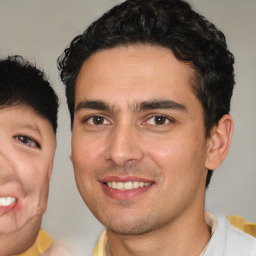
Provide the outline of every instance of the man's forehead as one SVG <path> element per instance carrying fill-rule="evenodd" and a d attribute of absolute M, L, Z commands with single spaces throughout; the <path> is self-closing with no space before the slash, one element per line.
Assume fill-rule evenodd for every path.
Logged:
<path fill-rule="evenodd" d="M 78 74 L 78 78 L 82 71 L 89 70 L 90 66 L 96 63 L 96 65 L 101 66 L 105 65 L 105 61 L 110 60 L 113 64 L 117 59 L 122 59 L 124 65 L 128 63 L 130 58 L 131 60 L 134 55 L 140 55 L 144 53 L 144 58 L 139 58 L 141 59 L 136 61 L 141 63 L 145 60 L 144 64 L 147 65 L 147 59 L 150 59 L 153 55 L 158 57 L 160 60 L 164 57 L 168 56 L 172 59 L 176 61 L 176 63 L 181 63 L 185 65 L 190 68 L 193 73 L 195 70 L 192 64 L 187 61 L 183 61 L 177 58 L 171 49 L 162 45 L 145 43 L 131 43 L 126 45 L 119 45 L 109 48 L 104 49 L 100 49 L 94 52 L 87 57 L 83 62 L 81 66 L 80 72 Z M 156 52 L 158 54 L 152 54 Z"/>
<path fill-rule="evenodd" d="M 86 100 L 93 101 L 103 101 L 109 105 L 108 109 L 115 107 L 114 97 L 121 105 L 123 100 L 127 106 L 129 104 L 134 110 L 144 109 L 148 106 L 151 108 L 156 108 L 155 103 L 159 105 L 161 100 L 161 108 L 168 106 L 174 107 L 174 104 L 170 105 L 169 103 L 164 106 L 163 101 L 172 101 L 177 103 L 184 106 L 186 101 L 182 99 L 182 94 L 194 94 L 192 87 L 194 83 L 194 69 L 187 64 L 180 61 L 175 57 L 171 51 L 164 47 L 145 45 L 133 45 L 129 46 L 103 50 L 92 55 L 89 59 L 84 62 L 76 81 L 75 98 L 76 104 L 75 109 L 82 102 Z M 97 109 L 101 106 L 98 104 Z M 185 87 L 189 88 L 188 91 Z"/>

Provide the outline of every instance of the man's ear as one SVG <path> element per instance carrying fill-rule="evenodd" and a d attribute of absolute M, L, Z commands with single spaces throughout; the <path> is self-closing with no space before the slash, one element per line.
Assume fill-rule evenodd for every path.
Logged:
<path fill-rule="evenodd" d="M 233 120 L 231 116 L 227 114 L 226 113 L 219 121 L 217 126 L 213 127 L 211 131 L 210 136 L 208 139 L 207 154 L 206 160 L 205 167 L 210 170 L 213 170 L 220 166 L 221 164 L 224 160 L 228 152 L 233 132 Z"/>

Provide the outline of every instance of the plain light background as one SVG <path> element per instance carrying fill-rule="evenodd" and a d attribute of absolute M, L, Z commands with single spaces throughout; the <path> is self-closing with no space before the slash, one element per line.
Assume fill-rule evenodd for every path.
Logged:
<path fill-rule="evenodd" d="M 54 170 L 51 182 L 48 209 L 43 221 L 43 227 L 55 240 L 64 238 L 70 242 L 85 255 L 90 255 L 99 235 L 103 228 L 87 209 L 79 195 L 75 183 L 72 166 L 69 159 L 71 134 L 69 115 L 64 94 L 64 89 L 58 77 L 58 71 L 56 67 L 56 59 L 75 36 L 83 32 L 88 25 L 119 1 L 115 0 L 96 0 L 92 1 L 86 0 L 0 0 L 0 57 L 6 57 L 7 55 L 20 54 L 45 71 L 49 79 L 60 98 L 59 125 L 57 140 L 57 147 Z M 235 128 L 230 151 L 223 165 L 215 171 L 206 196 L 206 204 L 208 208 L 216 208 L 228 215 L 233 214 L 239 214 L 249 221 L 256 221 L 256 170 L 255 166 L 256 160 L 256 88 L 255 84 L 256 78 L 256 53 L 255 49 L 256 43 L 256 0 L 190 0 L 191 5 L 225 33 L 230 50 L 234 53 L 236 60 L 235 68 L 236 78 L 236 84 L 231 106 L 231 111 L 235 124 Z"/>

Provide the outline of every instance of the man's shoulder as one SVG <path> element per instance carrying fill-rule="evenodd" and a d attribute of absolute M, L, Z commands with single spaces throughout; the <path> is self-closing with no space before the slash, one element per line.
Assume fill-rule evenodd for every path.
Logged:
<path fill-rule="evenodd" d="M 217 255 L 230 256 L 256 256 L 256 238 L 255 238 L 236 228 L 230 225 L 226 217 L 218 213 L 216 214 L 217 220 L 217 226 L 215 231 L 210 240 L 205 253 L 204 256 L 213 256 Z"/>
<path fill-rule="evenodd" d="M 227 237 L 226 251 L 234 254 L 231 255 L 237 256 L 244 255 L 251 256 L 249 255 L 256 256 L 256 238 L 232 226 L 228 223 L 227 236 Z"/>
<path fill-rule="evenodd" d="M 256 223 L 247 221 L 245 219 L 238 215 L 232 215 L 228 217 L 228 219 L 231 225 L 243 231 L 248 234 L 252 235 L 252 236 L 256 237 Z"/>

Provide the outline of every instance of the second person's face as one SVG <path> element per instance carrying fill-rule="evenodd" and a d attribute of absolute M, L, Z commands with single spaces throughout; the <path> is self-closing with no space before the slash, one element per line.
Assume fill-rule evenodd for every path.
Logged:
<path fill-rule="evenodd" d="M 53 159 L 55 151 L 55 134 L 49 121 L 39 115 L 31 108 L 21 104 L 0 109 L 0 236 L 9 234 L 20 230 L 28 224 L 33 228 L 32 222 L 40 226 L 42 215 L 45 211 L 47 206 L 49 183 L 53 165 Z"/>

